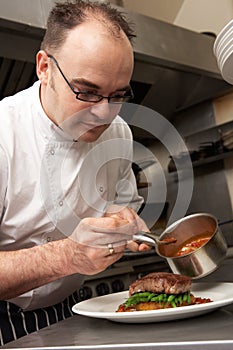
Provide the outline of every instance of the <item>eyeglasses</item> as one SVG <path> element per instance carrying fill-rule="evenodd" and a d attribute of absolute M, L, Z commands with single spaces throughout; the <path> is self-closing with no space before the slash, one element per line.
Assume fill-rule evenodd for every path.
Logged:
<path fill-rule="evenodd" d="M 76 96 L 76 99 L 86 102 L 90 102 L 97 103 L 104 99 L 108 99 L 108 103 L 120 103 L 127 102 L 132 99 L 135 97 L 131 88 L 127 91 L 126 91 L 124 95 L 120 95 L 104 96 L 83 91 L 76 91 L 72 85 L 70 83 L 64 74 L 59 65 L 57 61 L 52 55 L 48 54 L 47 55 L 48 57 L 53 60 L 59 71 L 71 90 Z"/>

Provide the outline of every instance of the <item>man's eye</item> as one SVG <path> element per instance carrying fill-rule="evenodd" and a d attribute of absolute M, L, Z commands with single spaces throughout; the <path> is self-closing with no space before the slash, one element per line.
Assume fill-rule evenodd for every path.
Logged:
<path fill-rule="evenodd" d="M 87 92 L 83 92 L 83 91 L 78 93 L 78 99 L 89 102 L 99 102 L 100 100 L 100 96 L 97 95 L 92 93 Z"/>
<path fill-rule="evenodd" d="M 81 93 L 93 95 L 97 94 L 96 93 L 95 91 L 85 90 L 81 90 Z"/>
<path fill-rule="evenodd" d="M 79 92 L 79 95 L 84 96 L 90 97 L 97 96 L 95 93 L 88 91 L 83 91 Z"/>
<path fill-rule="evenodd" d="M 96 94 L 96 91 L 94 90 L 85 89 L 85 87 L 81 87 L 76 85 L 73 85 L 74 88 L 76 92 L 79 92 L 85 94 Z"/>
<path fill-rule="evenodd" d="M 126 95 L 125 91 L 124 93 L 120 93 L 112 95 L 111 97 L 114 98 L 120 98 L 125 96 Z"/>

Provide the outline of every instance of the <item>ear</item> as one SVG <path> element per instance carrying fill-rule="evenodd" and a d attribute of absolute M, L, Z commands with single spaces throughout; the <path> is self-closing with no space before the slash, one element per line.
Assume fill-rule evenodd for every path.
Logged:
<path fill-rule="evenodd" d="M 49 68 L 48 61 L 49 59 L 45 51 L 41 50 L 37 53 L 36 58 L 37 75 L 42 84 L 47 84 L 48 82 Z"/>

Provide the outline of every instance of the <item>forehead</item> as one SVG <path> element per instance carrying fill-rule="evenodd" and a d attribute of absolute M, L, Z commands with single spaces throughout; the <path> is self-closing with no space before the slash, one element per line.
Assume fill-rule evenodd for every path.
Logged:
<path fill-rule="evenodd" d="M 121 64 L 123 69 L 132 69 L 133 61 L 133 52 L 131 44 L 123 31 L 121 31 L 117 38 L 108 27 L 104 26 L 99 21 L 89 21 L 77 26 L 69 32 L 65 41 L 61 48 L 59 50 L 59 54 L 64 60 L 68 60 L 71 67 L 75 65 L 76 67 L 84 65 L 86 69 L 92 68 L 97 69 L 103 68 L 104 66 L 109 67 L 110 71 L 115 69 L 119 70 Z"/>

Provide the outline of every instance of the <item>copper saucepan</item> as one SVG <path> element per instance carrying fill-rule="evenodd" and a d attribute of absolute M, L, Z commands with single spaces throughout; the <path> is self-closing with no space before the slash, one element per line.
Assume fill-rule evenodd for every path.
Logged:
<path fill-rule="evenodd" d="M 171 237 L 176 239 L 175 243 L 165 245 L 159 244 L 159 241 L 155 240 L 151 234 L 143 234 L 147 238 L 143 239 L 143 235 L 134 236 L 137 240 L 146 242 L 154 245 L 156 250 L 157 254 L 166 259 L 173 273 L 176 273 L 186 275 L 193 279 L 197 279 L 205 276 L 216 270 L 222 260 L 226 257 L 227 249 L 227 244 L 219 227 L 217 219 L 213 215 L 206 213 L 197 213 L 185 217 L 175 222 L 171 225 L 160 235 L 159 240 L 169 239 Z M 177 256 L 177 254 L 186 242 L 192 241 L 200 238 L 201 237 L 208 237 L 207 241 L 200 247 L 184 255 Z"/>

